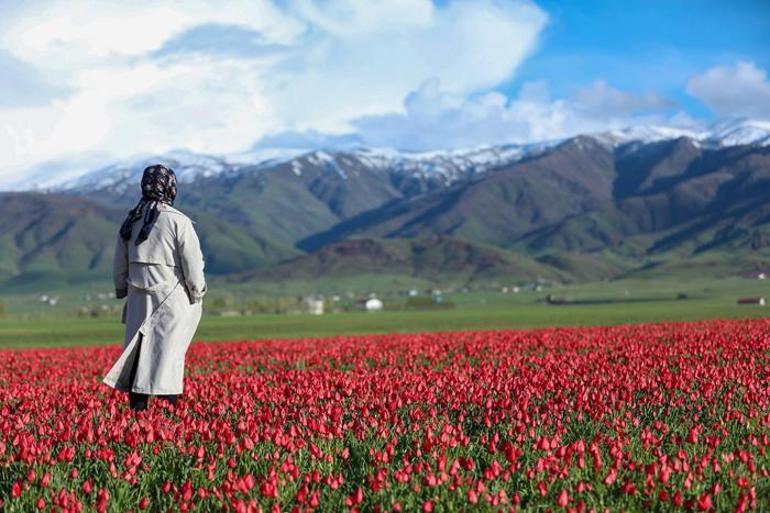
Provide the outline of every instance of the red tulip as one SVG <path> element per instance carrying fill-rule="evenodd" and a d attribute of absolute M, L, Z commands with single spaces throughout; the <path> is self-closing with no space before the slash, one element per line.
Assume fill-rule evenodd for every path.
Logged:
<path fill-rule="evenodd" d="M 766 414 L 770 405 L 770 320 L 738 320 L 516 331 L 490 330 L 193 344 L 187 354 L 184 399 L 173 409 L 154 406 L 138 417 L 127 410 L 124 395 L 105 388 L 98 379 L 116 358 L 118 347 L 0 351 L 0 465 L 10 472 L 1 504 L 18 503 L 17 509 L 34 508 L 42 498 L 46 507 L 62 511 L 134 509 L 284 511 L 331 508 L 347 502 L 351 509 L 447 508 L 464 511 L 483 500 L 493 510 L 512 508 L 588 511 L 586 504 L 605 503 L 609 510 L 710 510 L 719 497 L 719 507 L 743 511 L 762 508 L 756 486 L 770 477 Z M 63 397 L 77 397 L 74 409 Z M 167 504 L 154 504 L 156 494 Z"/>
<path fill-rule="evenodd" d="M 569 502 L 569 496 L 566 490 L 562 490 L 559 495 L 557 501 L 557 505 L 562 507 L 566 507 Z"/>

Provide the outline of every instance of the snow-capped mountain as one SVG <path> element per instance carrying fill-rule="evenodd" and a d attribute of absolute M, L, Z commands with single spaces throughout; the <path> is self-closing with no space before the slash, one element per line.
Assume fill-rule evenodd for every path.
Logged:
<path fill-rule="evenodd" d="M 770 121 L 752 120 L 738 120 L 718 123 L 714 125 L 707 135 L 702 141 L 708 143 L 721 147 L 743 145 L 770 146 Z"/>
<path fill-rule="evenodd" d="M 335 171 L 345 178 L 348 169 L 362 168 L 423 178 L 432 178 L 441 180 L 446 185 L 474 174 L 515 162 L 532 155 L 556 143 L 545 143 L 536 145 L 514 145 L 488 146 L 469 149 L 425 152 L 403 152 L 382 148 L 366 148 L 343 151 L 312 151 L 290 159 L 291 170 L 297 175 L 301 175 L 302 171 L 309 166 L 323 167 Z"/>
<path fill-rule="evenodd" d="M 160 161 L 172 166 L 186 185 L 180 188 L 180 208 L 196 220 L 211 273 L 241 273 L 285 263 L 306 280 L 329 267 L 347 270 L 359 264 L 369 269 L 388 268 L 394 255 L 404 256 L 403 242 L 435 237 L 452 237 L 466 245 L 425 252 L 406 257 L 432 274 L 438 268 L 461 274 L 468 270 L 456 267 L 457 258 L 472 260 L 486 269 L 500 265 L 499 258 L 485 251 L 490 245 L 531 259 L 536 268 L 543 264 L 578 278 L 612 277 L 624 271 L 635 272 L 654 258 L 672 262 L 689 253 L 701 263 L 730 254 L 729 272 L 757 265 L 770 247 L 770 148 L 767 123 L 746 121 L 720 124 L 703 131 L 651 126 L 586 135 L 535 145 L 500 145 L 461 150 L 414 153 L 372 148 L 338 150 L 258 149 L 248 153 L 216 156 L 174 151 L 163 156 L 147 155 L 99 167 L 44 194 L 0 193 L 0 218 L 11 221 L 0 227 L 0 238 L 10 244 L 4 276 L 36 275 L 42 266 L 63 272 L 107 272 L 115 231 L 137 198 L 139 177 L 145 165 Z M 683 137 L 682 143 L 657 143 Z M 533 268 L 528 265 L 521 270 L 528 276 Z"/>
<path fill-rule="evenodd" d="M 631 142 L 648 143 L 687 137 L 708 148 L 718 148 L 741 145 L 770 146 L 770 121 L 743 119 L 738 119 L 719 122 L 707 128 L 687 127 L 676 127 L 660 125 L 639 125 L 623 129 L 606 131 L 590 135 L 599 140 L 613 145 L 617 145 Z"/>
<path fill-rule="evenodd" d="M 469 149 L 412 153 L 399 152 L 385 149 L 365 149 L 352 152 L 351 157 L 358 159 L 361 163 L 369 167 L 400 172 L 425 178 L 439 176 L 448 184 L 464 177 L 506 165 L 537 154 L 561 142 L 557 140 L 537 144 L 521 145 L 514 144 L 495 146 L 485 146 Z"/>
<path fill-rule="evenodd" d="M 639 125 L 622 129 L 612 130 L 591 134 L 589 136 L 610 146 L 617 146 L 622 144 L 634 142 L 645 144 L 659 141 L 676 139 L 682 137 L 687 137 L 699 141 L 705 132 L 686 128 L 673 127 L 653 125 Z"/>
<path fill-rule="evenodd" d="M 470 149 L 414 153 L 378 148 L 365 148 L 345 151 L 297 149 L 264 149 L 221 156 L 207 155 L 184 151 L 176 151 L 163 155 L 144 155 L 116 162 L 53 186 L 53 190 L 86 192 L 106 189 L 119 194 L 129 187 L 135 187 L 141 178 L 144 167 L 154 163 L 161 163 L 173 168 L 180 182 L 189 183 L 209 177 L 278 170 L 287 165 L 295 175 L 301 175 L 303 171 L 313 167 L 334 171 L 345 178 L 350 169 L 361 168 L 426 178 L 439 179 L 446 185 L 474 174 L 511 163 L 543 150 L 557 142 L 550 142 L 534 145 L 510 145 L 482 147 Z"/>
<path fill-rule="evenodd" d="M 67 170 L 62 179 L 48 178 L 44 181 L 46 189 L 56 191 L 92 191 L 108 189 L 119 194 L 139 182 L 144 167 L 154 163 L 163 163 L 174 169 L 180 182 L 187 183 L 216 176 L 225 176 L 246 172 L 259 172 L 289 168 L 295 175 L 301 175 L 304 169 L 315 167 L 337 172 L 344 178 L 351 168 L 364 168 L 440 181 L 447 185 L 476 174 L 507 165 L 549 150 L 567 139 L 555 139 L 534 144 L 515 144 L 423 152 L 410 152 L 384 148 L 363 148 L 348 150 L 322 150 L 310 148 L 256 148 L 251 151 L 221 155 L 211 155 L 178 150 L 159 155 L 142 155 L 109 163 L 103 166 L 79 171 Z M 703 148 L 718 148 L 740 145 L 770 146 L 770 121 L 738 119 L 718 123 L 706 128 L 653 125 L 639 125 L 623 129 L 605 131 L 586 135 L 609 147 L 615 147 L 629 143 L 644 144 L 683 137 L 691 139 Z M 17 190 L 34 189 L 41 183 L 40 176 L 31 173 L 28 180 L 14 183 L 13 188 Z M 48 175 L 54 174 L 54 170 L 46 169 Z"/>
<path fill-rule="evenodd" d="M 184 151 L 174 151 L 162 156 L 152 155 L 144 155 L 121 161 L 117 161 L 92 171 L 87 172 L 76 178 L 56 185 L 52 188 L 59 190 L 95 190 L 107 188 L 120 192 L 130 184 L 135 186 L 141 178 L 144 168 L 152 164 L 161 163 L 173 168 L 180 182 L 191 182 L 201 178 L 222 174 L 232 170 L 233 166 L 221 157 L 200 154 Z"/>

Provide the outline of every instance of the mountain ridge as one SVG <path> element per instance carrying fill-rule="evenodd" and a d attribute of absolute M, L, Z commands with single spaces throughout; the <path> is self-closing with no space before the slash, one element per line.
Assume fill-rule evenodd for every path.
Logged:
<path fill-rule="evenodd" d="M 93 170 L 84 169 L 78 173 L 70 172 L 65 180 L 48 179 L 42 188 L 32 183 L 17 182 L 14 191 L 32 190 L 57 192 L 88 189 L 93 190 L 119 186 L 125 187 L 139 180 L 143 168 L 158 161 L 167 163 L 175 170 L 181 183 L 190 183 L 203 178 L 231 173 L 243 169 L 259 169 L 268 170 L 288 162 L 314 159 L 328 160 L 331 154 L 366 160 L 370 167 L 383 167 L 416 173 L 440 175 L 451 181 L 460 171 L 478 168 L 482 171 L 519 160 L 539 153 L 571 139 L 586 137 L 614 146 L 636 142 L 646 144 L 652 142 L 686 137 L 707 148 L 743 145 L 770 146 L 770 121 L 738 118 L 716 123 L 707 128 L 677 127 L 661 125 L 639 125 L 626 128 L 581 134 L 563 138 L 523 144 L 484 145 L 475 147 L 417 152 L 401 151 L 389 148 L 363 147 L 352 149 L 314 148 L 255 148 L 250 151 L 217 155 L 199 153 L 183 149 L 173 150 L 163 154 L 144 154 L 110 162 Z"/>
<path fill-rule="evenodd" d="M 502 272 L 534 268 L 563 280 L 614 278 L 650 266 L 650 261 L 702 259 L 702 255 L 732 254 L 730 261 L 754 269 L 770 256 L 770 144 L 757 133 L 755 123 L 721 127 L 727 142 L 746 130 L 753 143 L 737 145 L 714 144 L 705 133 L 696 138 L 676 132 L 649 132 L 647 142 L 628 134 L 625 141 L 618 135 L 584 135 L 524 148 L 513 144 L 465 151 L 424 153 L 407 158 L 398 152 L 364 149 L 335 152 L 318 150 L 294 155 L 274 153 L 269 160 L 237 167 L 217 158 L 184 154 L 191 164 L 180 172 L 179 207 L 197 221 L 209 272 L 222 276 L 289 276 L 293 266 L 300 275 L 308 269 L 338 269 L 317 263 L 332 254 L 341 259 L 340 267 L 374 273 L 364 259 L 399 254 L 392 263 L 409 275 L 432 276 L 432 268 L 451 269 L 451 250 L 434 250 L 442 259 L 430 261 L 414 257 L 425 240 L 440 240 L 435 247 L 456 249 L 462 255 L 486 255 Z M 0 280 L 19 280 L 32 273 L 108 273 L 106 261 L 119 222 L 136 200 L 142 166 L 110 168 L 116 179 L 41 193 L 2 193 L 0 235 Z M 496 276 L 494 269 L 482 273 L 456 272 L 470 280 Z M 371 240 L 377 243 L 346 246 L 351 240 Z M 471 258 L 463 261 L 469 272 L 477 262 Z M 97 169 L 92 176 L 104 178 L 105 169 Z M 334 248 L 354 248 L 337 254 Z"/>

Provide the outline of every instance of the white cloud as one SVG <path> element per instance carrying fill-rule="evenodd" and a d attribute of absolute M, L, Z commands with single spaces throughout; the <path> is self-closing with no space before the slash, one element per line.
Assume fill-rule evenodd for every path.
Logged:
<path fill-rule="evenodd" d="M 437 77 L 446 91 L 459 96 L 476 93 L 508 79 L 533 48 L 548 16 L 528 0 L 501 2 L 494 0 L 456 1 L 439 8 L 429 0 L 331 0 L 322 4 L 305 0 L 276 3 L 268 0 L 157 2 L 92 2 L 84 0 L 64 0 L 0 8 L 0 49 L 41 71 L 45 80 L 69 91 L 69 96 L 53 98 L 47 105 L 0 105 L 0 153 L 3 157 L 0 184 L 26 168 L 49 160 L 80 159 L 89 154 L 125 155 L 181 147 L 206 152 L 229 152 L 246 148 L 257 138 L 289 130 L 339 133 L 351 130 L 352 122 L 361 117 L 403 111 L 403 97 L 429 77 Z M 223 47 L 208 55 L 202 48 L 160 57 L 157 52 L 163 45 L 200 26 L 214 24 L 224 27 L 236 25 L 259 35 L 264 48 L 279 50 L 254 56 L 223 55 Z"/>
<path fill-rule="evenodd" d="M 688 81 L 687 90 L 690 94 L 699 99 L 717 115 L 732 117 L 742 116 L 770 118 L 770 83 L 767 76 L 767 71 L 756 66 L 753 62 L 739 61 L 733 66 L 719 66 L 713 67 L 701 74 L 693 77 Z"/>
<path fill-rule="evenodd" d="M 202 0 L 187 0 L 183 3 L 142 0 L 128 2 L 114 1 L 93 2 L 86 0 L 55 0 L 44 3 L 26 3 L 0 24 L 0 43 L 21 59 L 33 61 L 48 68 L 66 70 L 83 63 L 113 62 L 130 56 L 139 57 L 160 47 L 166 40 L 188 28 L 207 23 L 235 24 L 245 26 L 261 33 L 269 40 L 275 42 L 290 42 L 305 29 L 301 22 L 285 15 L 270 0 L 231 0 L 226 3 Z"/>
<path fill-rule="evenodd" d="M 663 111 L 671 109 L 675 104 L 650 93 L 635 95 L 612 88 L 602 82 L 598 82 L 585 89 L 579 89 L 571 99 L 551 99 L 546 82 L 526 82 L 521 88 L 518 95 L 510 100 L 498 93 L 494 92 L 466 97 L 443 90 L 441 82 L 434 78 L 423 83 L 419 89 L 409 94 L 404 103 L 405 113 L 363 117 L 353 123 L 364 143 L 379 146 L 389 146 L 415 150 L 427 150 L 436 148 L 511 143 L 524 143 L 562 138 L 577 134 L 625 127 L 632 124 L 644 122 L 683 122 L 681 112 L 667 119 Z"/>
<path fill-rule="evenodd" d="M 26 106 L 46 104 L 56 97 L 65 97 L 68 93 L 66 88 L 49 83 L 38 69 L 14 57 L 0 48 L 0 67 L 3 77 L 0 81 L 0 107 Z"/>
<path fill-rule="evenodd" d="M 641 94 L 633 94 L 610 87 L 604 80 L 597 80 L 588 86 L 577 90 L 574 96 L 576 107 L 588 115 L 603 118 L 629 117 L 644 112 L 666 110 L 676 107 L 676 103 L 653 92 L 648 92 Z"/>
<path fill-rule="evenodd" d="M 546 22 L 546 15 L 531 4 L 523 2 L 500 3 L 491 1 L 455 2 L 442 9 L 435 8 L 430 1 L 395 1 L 389 2 L 346 1 L 325 3 L 322 14 L 316 7 L 317 3 L 301 2 L 297 12 L 312 26 L 325 29 L 320 37 L 312 30 L 305 40 L 302 55 L 288 60 L 278 67 L 278 79 L 267 83 L 287 101 L 278 102 L 279 116 L 295 128 L 339 131 L 349 127 L 350 120 L 363 115 L 380 114 L 401 110 L 404 96 L 429 77 L 438 77 L 447 89 L 455 93 L 467 93 L 494 86 L 508 78 L 533 48 L 538 34 Z"/>

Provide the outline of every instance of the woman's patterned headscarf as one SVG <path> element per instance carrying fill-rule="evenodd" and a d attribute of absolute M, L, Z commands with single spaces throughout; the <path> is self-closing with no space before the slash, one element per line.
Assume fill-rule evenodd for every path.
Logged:
<path fill-rule="evenodd" d="M 125 240 L 129 240 L 132 232 L 133 223 L 143 217 L 143 225 L 135 241 L 137 246 L 146 240 L 159 214 L 158 203 L 173 205 L 177 192 L 177 183 L 174 171 L 162 165 L 153 165 L 145 168 L 141 183 L 142 197 L 136 207 L 130 211 L 120 230 L 121 237 Z"/>

